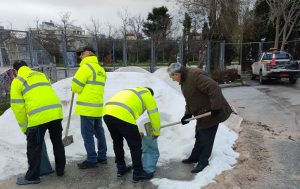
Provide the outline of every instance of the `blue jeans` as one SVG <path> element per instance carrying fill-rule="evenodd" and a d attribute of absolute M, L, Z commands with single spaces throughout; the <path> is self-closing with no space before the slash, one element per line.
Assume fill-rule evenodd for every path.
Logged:
<path fill-rule="evenodd" d="M 106 159 L 107 148 L 105 136 L 104 131 L 102 124 L 102 119 L 100 116 L 99 118 L 86 116 L 80 116 L 81 120 L 81 134 L 84 141 L 84 145 L 87 153 L 87 161 L 92 163 L 96 163 L 98 158 L 99 159 Z M 97 144 L 98 152 L 95 151 L 94 134 L 97 139 Z"/>

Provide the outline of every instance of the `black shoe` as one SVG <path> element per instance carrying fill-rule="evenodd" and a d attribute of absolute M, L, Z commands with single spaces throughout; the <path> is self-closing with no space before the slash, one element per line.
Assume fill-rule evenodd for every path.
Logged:
<path fill-rule="evenodd" d="M 193 173 L 198 173 L 202 171 L 207 165 L 205 165 L 198 163 L 196 167 L 190 172 Z"/>
<path fill-rule="evenodd" d="M 79 169 L 84 169 L 93 168 L 97 167 L 97 163 L 93 163 L 89 162 L 86 160 L 81 163 L 76 164 L 78 165 Z"/>
<path fill-rule="evenodd" d="M 197 163 L 199 161 L 189 158 L 182 160 L 182 163 L 187 164 Z"/>
<path fill-rule="evenodd" d="M 63 176 L 64 175 L 64 171 L 56 171 L 56 175 L 59 176 Z"/>
<path fill-rule="evenodd" d="M 133 182 L 136 182 L 144 180 L 148 180 L 152 178 L 153 178 L 154 174 L 153 176 L 153 173 L 148 173 L 143 170 L 144 171 L 139 172 L 141 173 L 135 173 L 134 171 L 133 176 Z"/>
<path fill-rule="evenodd" d="M 97 162 L 100 164 L 107 164 L 107 159 L 97 159 Z"/>
<path fill-rule="evenodd" d="M 123 165 L 125 166 L 118 166 L 117 176 L 120 177 L 121 177 L 126 174 L 126 173 L 131 171 L 132 167 L 129 165 L 130 166 Z"/>

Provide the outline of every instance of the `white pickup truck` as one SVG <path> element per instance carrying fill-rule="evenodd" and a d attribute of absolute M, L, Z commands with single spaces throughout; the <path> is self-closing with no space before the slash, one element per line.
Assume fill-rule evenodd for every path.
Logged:
<path fill-rule="evenodd" d="M 288 78 L 290 83 L 291 84 L 295 84 L 300 73 L 300 69 L 299 62 L 296 61 L 292 59 L 292 56 L 288 53 L 284 51 L 266 51 L 268 52 L 263 52 L 259 55 L 258 60 L 251 65 L 252 69 L 252 79 L 255 80 L 255 79 L 258 75 L 260 84 L 264 84 L 267 79 L 276 79 L 278 80 L 284 78 Z"/>

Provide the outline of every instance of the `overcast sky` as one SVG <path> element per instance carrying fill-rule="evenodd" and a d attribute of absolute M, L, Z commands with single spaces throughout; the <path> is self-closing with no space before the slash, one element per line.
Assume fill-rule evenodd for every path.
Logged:
<path fill-rule="evenodd" d="M 84 25 L 91 25 L 91 17 L 98 19 L 100 23 L 110 22 L 114 26 L 120 25 L 121 21 L 120 17 L 118 16 L 118 12 L 123 11 L 127 9 L 132 16 L 140 14 L 145 17 L 151 12 L 153 7 L 165 6 L 168 8 L 171 15 L 175 14 L 176 10 L 176 5 L 165 0 L 84 0 L 25 0 L 1 0 L 0 9 L 0 26 L 3 26 L 7 29 L 13 28 L 11 29 L 23 30 L 29 27 L 34 27 L 36 18 L 38 18 L 40 22 L 52 20 L 55 22 L 59 22 L 61 13 L 71 12 L 71 20 L 75 20 L 74 24 L 82 26 L 85 29 Z"/>

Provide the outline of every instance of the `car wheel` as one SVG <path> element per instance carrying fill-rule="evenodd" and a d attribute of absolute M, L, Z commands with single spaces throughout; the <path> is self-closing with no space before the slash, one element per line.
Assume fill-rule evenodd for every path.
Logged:
<path fill-rule="evenodd" d="M 260 70 L 259 75 L 259 83 L 261 84 L 265 84 L 265 82 L 264 78 L 262 74 L 262 70 Z"/>

